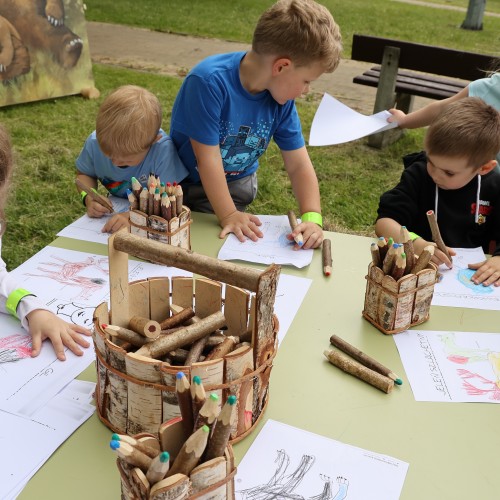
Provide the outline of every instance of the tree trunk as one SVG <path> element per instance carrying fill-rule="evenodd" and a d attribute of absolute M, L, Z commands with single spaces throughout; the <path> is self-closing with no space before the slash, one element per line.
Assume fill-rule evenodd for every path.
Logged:
<path fill-rule="evenodd" d="M 468 8 L 467 10 L 466 17 L 461 26 L 462 29 L 477 30 L 483 30 L 483 18 L 486 4 L 486 0 L 469 0 Z"/>

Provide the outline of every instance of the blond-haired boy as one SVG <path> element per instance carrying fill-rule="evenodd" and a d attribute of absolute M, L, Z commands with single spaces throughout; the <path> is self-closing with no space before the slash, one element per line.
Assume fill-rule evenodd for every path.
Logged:
<path fill-rule="evenodd" d="M 215 212 L 222 229 L 220 237 L 232 232 L 243 242 L 247 237 L 255 241 L 262 236 L 258 217 L 243 212 L 256 196 L 258 159 L 265 151 L 272 137 L 280 149 L 286 170 L 299 205 L 302 221 L 288 238 L 292 239 L 302 233 L 305 249 L 319 247 L 323 238 L 319 188 L 315 172 L 306 149 L 294 99 L 309 91 L 310 84 L 325 72 L 331 72 L 338 66 L 342 48 L 340 31 L 328 9 L 312 0 L 280 0 L 262 14 L 255 28 L 251 51 L 210 56 L 193 68 L 184 81 L 173 107 L 170 133 L 183 162 L 189 170 L 189 177 L 182 183 L 187 203 L 192 209 L 207 212 Z"/>
<path fill-rule="evenodd" d="M 497 153 L 500 149 L 500 116 L 496 109 L 475 97 L 467 97 L 449 104 L 429 128 L 426 134 L 424 145 L 426 151 L 404 157 L 405 169 L 398 185 L 381 196 L 375 229 L 378 236 L 398 238 L 402 224 L 413 233 L 415 250 L 418 255 L 432 239 L 426 212 L 432 209 L 437 216 L 441 233 L 446 246 L 458 248 L 473 248 L 481 246 L 486 253 L 491 253 L 492 257 L 483 262 L 469 265 L 470 269 L 477 269 L 471 280 L 477 284 L 500 286 L 500 170 L 495 159 Z M 452 263 L 442 251 L 435 249 L 434 261 L 451 267 Z M 450 255 L 456 254 L 450 249 Z"/>
<path fill-rule="evenodd" d="M 115 90 L 105 98 L 99 109 L 96 121 L 96 129 L 88 138 L 76 162 L 77 178 L 91 189 L 96 188 L 99 180 L 111 195 L 126 198 L 127 189 L 131 189 L 131 178 L 135 176 L 145 187 L 150 173 L 157 175 L 162 182 L 179 182 L 186 177 L 187 171 L 179 158 L 175 146 L 169 136 L 161 128 L 162 110 L 158 97 L 142 87 L 131 85 L 125 85 Z M 103 227 L 103 232 L 114 232 L 129 224 L 128 213 L 121 213 L 110 217 Z M 106 208 L 81 191 L 84 204 L 90 217 L 101 217 L 109 212 Z"/>

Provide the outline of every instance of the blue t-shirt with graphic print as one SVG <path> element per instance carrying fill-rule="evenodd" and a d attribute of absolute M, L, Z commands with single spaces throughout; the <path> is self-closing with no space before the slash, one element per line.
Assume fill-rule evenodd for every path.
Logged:
<path fill-rule="evenodd" d="M 272 137 L 280 149 L 286 151 L 298 149 L 305 144 L 294 100 L 287 101 L 284 105 L 277 103 L 267 90 L 253 95 L 245 90 L 240 81 L 239 66 L 246 52 L 235 52 L 208 57 L 193 68 L 184 81 L 176 98 L 172 111 L 170 135 L 177 148 L 180 158 L 189 171 L 188 183 L 200 183 L 196 160 L 189 138 L 206 145 L 219 145 L 223 162 L 226 179 L 230 181 L 250 175 L 258 169 L 258 158 L 265 152 Z"/>
<path fill-rule="evenodd" d="M 88 137 L 79 156 L 76 161 L 77 170 L 83 174 L 98 179 L 101 183 L 112 195 L 125 198 L 127 189 L 131 189 L 131 178 L 135 177 L 145 188 L 150 173 L 158 175 L 161 182 L 180 183 L 188 174 L 178 155 L 174 144 L 170 137 L 160 128 L 160 139 L 152 145 L 143 161 L 138 166 L 115 166 L 109 158 L 102 153 L 97 140 L 95 131 Z"/>

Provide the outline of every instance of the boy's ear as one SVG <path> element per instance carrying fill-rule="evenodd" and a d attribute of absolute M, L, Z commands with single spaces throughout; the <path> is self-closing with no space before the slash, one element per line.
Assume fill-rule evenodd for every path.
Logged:
<path fill-rule="evenodd" d="M 286 58 L 279 58 L 274 61 L 272 68 L 272 76 L 276 76 L 280 74 L 285 70 L 291 67 L 292 63 L 290 59 Z"/>
<path fill-rule="evenodd" d="M 496 167 L 497 163 L 497 161 L 495 160 L 490 160 L 490 161 L 481 166 L 479 172 L 480 175 L 484 175 L 488 173 Z"/>

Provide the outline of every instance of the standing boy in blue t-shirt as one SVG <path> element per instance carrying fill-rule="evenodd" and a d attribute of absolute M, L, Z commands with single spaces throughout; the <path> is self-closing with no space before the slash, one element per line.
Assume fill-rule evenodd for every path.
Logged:
<path fill-rule="evenodd" d="M 76 161 L 77 178 L 90 189 L 96 188 L 99 180 L 111 195 L 126 198 L 126 190 L 131 188 L 131 178 L 135 177 L 146 188 L 150 173 L 157 175 L 162 182 L 179 182 L 185 178 L 188 172 L 179 158 L 173 140 L 161 129 L 162 115 L 161 104 L 156 96 L 144 88 L 132 85 L 125 85 L 110 93 L 100 106 L 96 121 L 96 130 L 88 137 L 80 154 Z M 129 212 L 112 215 L 103 226 L 102 231 L 113 233 L 129 224 Z M 110 211 L 81 191 L 83 202 L 90 217 L 102 217 Z"/>
<path fill-rule="evenodd" d="M 302 233 L 305 249 L 318 247 L 323 239 L 320 197 L 317 179 L 305 145 L 294 99 L 309 91 L 309 84 L 325 72 L 332 72 L 338 65 L 342 48 L 339 29 L 329 11 L 323 6 L 311 0 L 281 0 L 269 8 L 259 19 L 250 51 L 224 54 L 209 57 L 193 68 L 184 81 L 173 107 L 170 133 L 182 161 L 189 171 L 189 177 L 183 182 L 186 204 L 193 210 L 215 213 L 222 228 L 221 238 L 232 232 L 243 242 L 247 237 L 255 241 L 262 236 L 258 217 L 243 212 L 256 196 L 258 159 L 266 150 L 272 137 L 280 148 L 286 170 L 299 205 L 302 221 L 290 235 L 290 240 Z"/>

